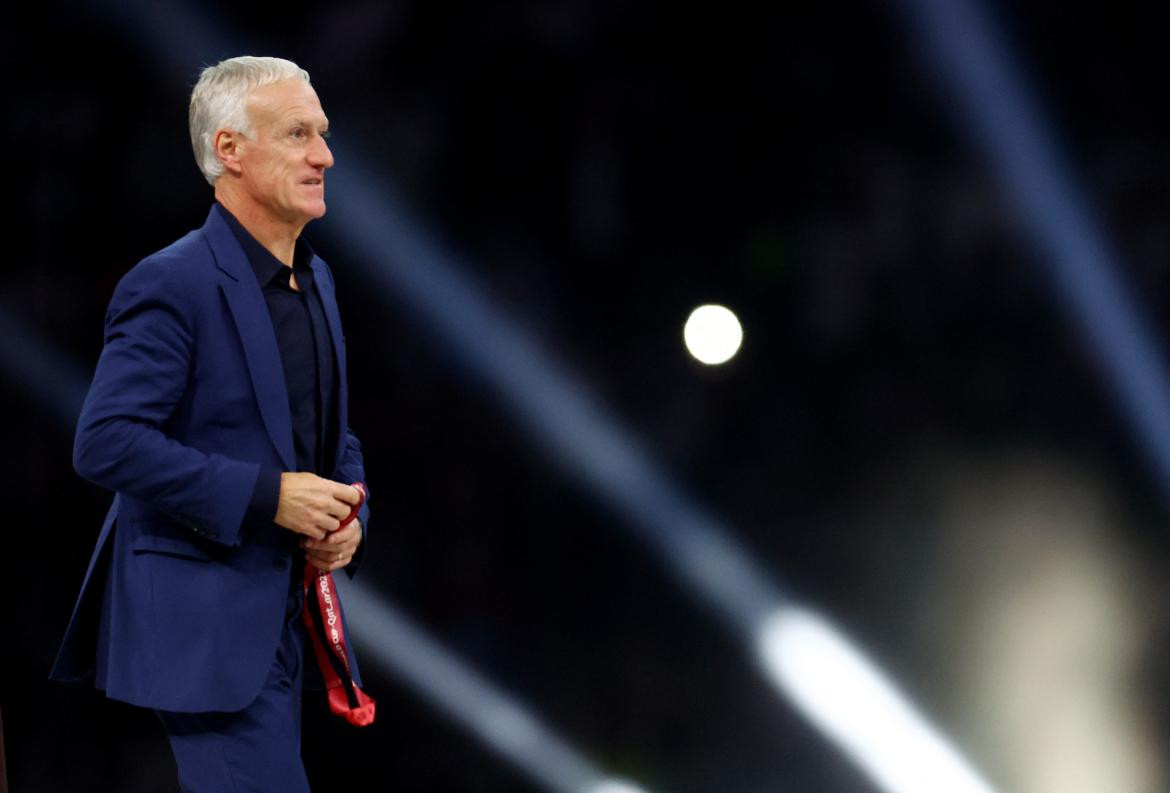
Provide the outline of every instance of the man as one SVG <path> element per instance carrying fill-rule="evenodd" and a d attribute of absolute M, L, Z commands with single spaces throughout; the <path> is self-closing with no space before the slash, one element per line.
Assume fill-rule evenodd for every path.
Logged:
<path fill-rule="evenodd" d="M 137 264 L 120 280 L 107 311 L 104 347 L 79 420 L 73 459 L 77 473 L 115 493 L 52 675 L 56 680 L 92 676 L 109 697 L 154 709 L 168 731 L 183 791 L 308 791 L 300 753 L 300 700 L 306 638 L 302 615 L 305 560 L 320 570 L 355 572 L 368 518 L 368 505 L 345 527 L 340 526 L 362 498 L 354 484 L 366 481 L 360 444 L 348 428 L 345 348 L 330 271 L 299 235 L 308 222 L 325 214 L 324 177 L 334 160 L 326 141 L 329 124 L 305 71 L 283 59 L 238 57 L 204 69 L 190 99 L 190 132 L 198 165 L 214 189 L 215 202 L 203 226 Z M 347 665 L 357 679 L 352 653 Z"/>

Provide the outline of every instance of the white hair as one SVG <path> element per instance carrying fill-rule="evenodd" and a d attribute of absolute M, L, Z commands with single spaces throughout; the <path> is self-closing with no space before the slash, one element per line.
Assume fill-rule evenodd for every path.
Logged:
<path fill-rule="evenodd" d="M 221 129 L 231 129 L 249 137 L 254 134 L 244 106 L 250 94 L 259 87 L 291 78 L 298 78 L 310 83 L 308 72 L 291 61 L 272 57 L 240 56 L 224 60 L 203 69 L 191 95 L 189 109 L 189 130 L 194 153 L 198 165 L 208 183 L 213 185 L 225 169 L 215 153 L 215 133 Z"/>

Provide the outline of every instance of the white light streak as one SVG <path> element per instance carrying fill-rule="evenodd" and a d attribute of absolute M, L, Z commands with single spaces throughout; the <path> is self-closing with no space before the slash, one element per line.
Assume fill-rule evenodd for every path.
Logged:
<path fill-rule="evenodd" d="M 646 793 L 641 787 L 606 775 L 516 699 L 491 684 L 410 621 L 399 609 L 367 588 L 340 577 L 335 581 L 344 603 L 347 623 L 358 639 L 360 653 L 410 685 L 431 704 L 438 707 L 487 746 L 545 788 L 558 793 Z"/>
<path fill-rule="evenodd" d="M 897 793 L 994 793 L 992 789 L 941 734 L 925 720 L 886 677 L 836 629 L 811 611 L 787 606 L 779 608 L 761 623 L 757 648 L 767 672 L 791 702 L 884 790 Z"/>
<path fill-rule="evenodd" d="M 612 779 L 607 779 L 585 792 L 588 793 L 645 793 L 644 789 L 634 784 L 624 780 Z"/>

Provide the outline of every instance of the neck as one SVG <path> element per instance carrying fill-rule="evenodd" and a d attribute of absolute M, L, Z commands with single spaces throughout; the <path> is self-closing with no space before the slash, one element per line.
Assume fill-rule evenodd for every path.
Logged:
<path fill-rule="evenodd" d="M 215 197 L 265 249 L 286 266 L 292 267 L 296 241 L 306 223 L 291 222 L 274 216 L 268 209 L 232 187 L 231 182 L 225 183 L 225 178 L 221 177 L 215 183 Z"/>

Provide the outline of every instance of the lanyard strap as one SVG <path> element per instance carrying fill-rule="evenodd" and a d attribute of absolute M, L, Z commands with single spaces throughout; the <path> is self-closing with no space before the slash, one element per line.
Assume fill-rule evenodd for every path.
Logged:
<path fill-rule="evenodd" d="M 374 721 L 376 703 L 355 684 L 350 671 L 340 599 L 330 572 L 320 570 L 306 561 L 304 586 L 305 596 L 304 619 L 313 650 L 325 681 L 329 705 L 332 712 L 356 726 L 366 726 Z M 341 527 L 348 525 L 356 516 L 366 497 L 365 486 L 360 482 L 354 484 L 362 496 L 347 518 L 341 522 Z"/>

